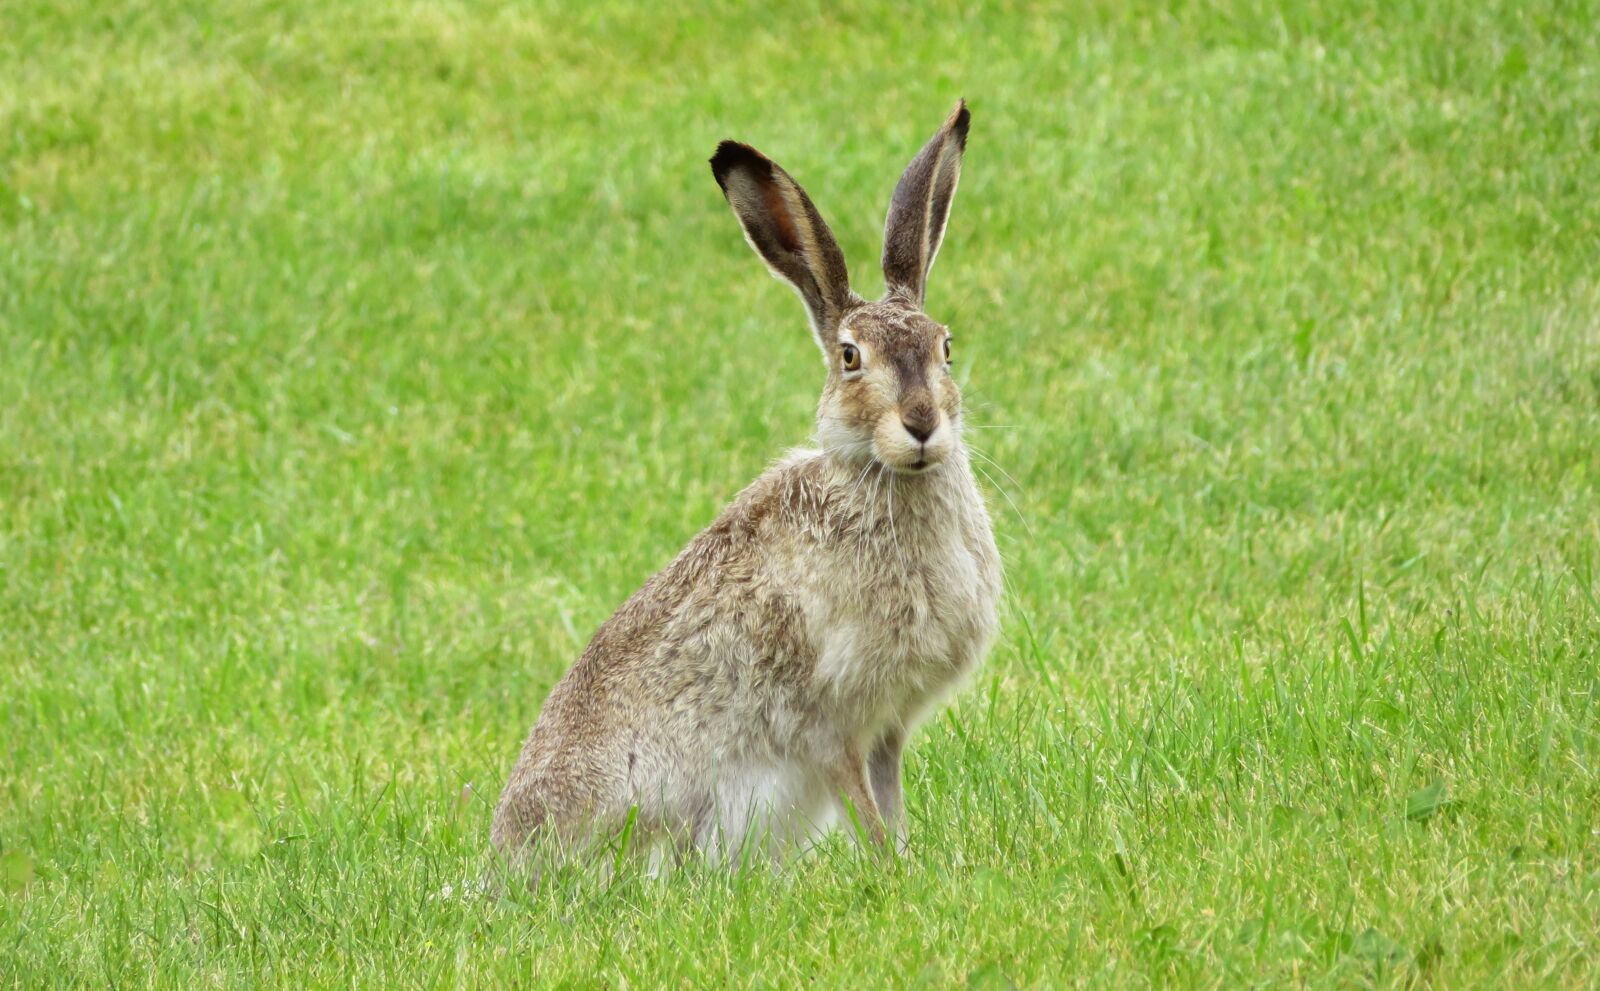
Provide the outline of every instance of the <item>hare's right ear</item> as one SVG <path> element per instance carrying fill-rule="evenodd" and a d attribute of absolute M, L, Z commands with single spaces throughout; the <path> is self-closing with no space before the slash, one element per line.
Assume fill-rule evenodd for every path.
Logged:
<path fill-rule="evenodd" d="M 805 192 L 783 169 L 748 145 L 726 140 L 720 144 L 710 162 L 715 177 L 742 226 L 747 239 L 776 276 L 790 282 L 807 306 L 817 341 L 827 355 L 832 349 L 831 333 L 852 300 L 844 258 L 834 238 Z"/>

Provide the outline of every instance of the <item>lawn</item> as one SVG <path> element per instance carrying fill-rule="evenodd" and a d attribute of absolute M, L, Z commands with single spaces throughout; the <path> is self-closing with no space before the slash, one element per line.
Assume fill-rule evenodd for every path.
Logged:
<path fill-rule="evenodd" d="M 644 4 L 8 0 L 0 10 L 0 980 L 21 987 L 1148 987 L 1595 987 L 1600 978 L 1600 41 L 1594 2 L 1072 4 Z M 705 162 L 722 137 L 751 141 L 804 183 L 840 239 L 858 289 L 877 295 L 880 224 L 897 173 L 962 95 L 974 111 L 965 169 L 927 307 L 950 326 L 1008 577 L 1002 631 L 982 674 L 914 743 L 907 765 L 912 851 L 886 866 L 837 839 L 778 874 L 689 867 L 667 879 L 574 877 L 515 899 L 475 897 L 493 802 L 544 696 L 600 622 L 773 458 L 808 438 L 821 373 L 800 306 L 745 246 Z"/>

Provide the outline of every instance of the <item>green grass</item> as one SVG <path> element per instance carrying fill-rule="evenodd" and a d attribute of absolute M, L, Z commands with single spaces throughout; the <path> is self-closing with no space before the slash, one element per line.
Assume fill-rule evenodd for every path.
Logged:
<path fill-rule="evenodd" d="M 1009 986 L 1595 987 L 1600 971 L 1600 35 L 1594 3 L 1186 4 L 730 6 L 343 2 L 6 2 L 0 27 L 0 977 L 18 986 Z M 459 897 L 483 866 L 490 807 L 540 702 L 597 624 L 774 456 L 807 437 L 820 374 L 799 304 L 749 253 L 704 163 L 719 138 L 740 137 L 775 155 L 813 194 L 871 295 L 882 213 L 899 170 L 962 94 L 974 108 L 967 166 L 928 307 L 955 328 L 977 444 L 1010 474 L 991 495 L 1009 578 L 1003 631 L 983 675 L 915 744 L 907 766 L 914 852 L 885 869 L 839 841 L 776 876 L 689 869 L 666 881 L 578 881 L 514 902 Z"/>

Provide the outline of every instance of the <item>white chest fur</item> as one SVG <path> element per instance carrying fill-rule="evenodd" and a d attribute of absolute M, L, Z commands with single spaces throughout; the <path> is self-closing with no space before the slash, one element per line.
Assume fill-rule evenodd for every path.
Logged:
<path fill-rule="evenodd" d="M 880 519 L 871 506 L 855 542 L 832 549 L 810 574 L 814 586 L 806 619 L 818 654 L 812 682 L 849 735 L 874 736 L 889 724 L 912 725 L 944 694 L 977 666 L 995 630 L 1000 586 L 999 563 L 982 500 L 964 467 L 942 482 L 931 479 L 897 479 L 897 504 L 892 522 L 885 501 Z"/>

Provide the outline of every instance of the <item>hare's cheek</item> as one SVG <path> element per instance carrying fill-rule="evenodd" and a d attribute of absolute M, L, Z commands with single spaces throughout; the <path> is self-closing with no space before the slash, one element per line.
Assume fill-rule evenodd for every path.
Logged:
<path fill-rule="evenodd" d="M 953 419 L 959 415 L 962 405 L 960 392 L 954 382 L 947 380 L 941 386 L 939 393 L 939 404 L 946 416 Z"/>
<path fill-rule="evenodd" d="M 842 418 L 870 432 L 884 416 L 885 406 L 880 395 L 881 391 L 876 383 L 867 379 L 846 383 L 838 393 L 838 406 Z"/>
<path fill-rule="evenodd" d="M 819 438 L 827 448 L 841 448 L 870 443 L 873 433 L 872 425 L 863 423 L 851 412 L 843 398 L 836 392 L 824 397 L 819 410 Z"/>

